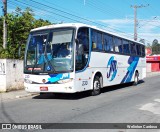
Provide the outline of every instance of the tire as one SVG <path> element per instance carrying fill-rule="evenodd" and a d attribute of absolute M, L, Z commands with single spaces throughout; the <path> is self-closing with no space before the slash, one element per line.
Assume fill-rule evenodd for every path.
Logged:
<path fill-rule="evenodd" d="M 93 83 L 93 90 L 91 92 L 91 96 L 95 96 L 100 94 L 101 93 L 100 89 L 101 91 L 101 87 L 100 78 L 97 76 L 95 76 Z"/>
<path fill-rule="evenodd" d="M 44 95 L 46 93 L 40 92 L 40 95 Z"/>
<path fill-rule="evenodd" d="M 135 74 L 133 85 L 138 85 L 139 81 L 139 75 L 137 71 Z"/>

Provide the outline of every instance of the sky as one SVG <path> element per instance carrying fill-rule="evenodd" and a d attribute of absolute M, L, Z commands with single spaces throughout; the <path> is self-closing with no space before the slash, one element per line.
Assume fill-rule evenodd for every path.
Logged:
<path fill-rule="evenodd" d="M 99 27 L 109 31 L 123 35 L 132 39 L 134 38 L 134 10 L 132 7 L 136 5 L 141 8 L 137 8 L 137 26 L 138 42 L 140 39 L 144 39 L 146 44 L 148 43 L 152 43 L 155 38 L 160 42 L 160 0 L 8 0 L 8 13 L 13 12 L 17 6 L 24 10 L 26 7 L 30 7 L 34 12 L 36 18 L 38 19 L 40 18 L 51 21 L 53 23 L 62 23 L 60 22 L 67 23 L 83 23 Z M 2 0 L 1 1 L 0 6 L 2 6 Z M 3 15 L 1 10 L 0 15 Z"/>

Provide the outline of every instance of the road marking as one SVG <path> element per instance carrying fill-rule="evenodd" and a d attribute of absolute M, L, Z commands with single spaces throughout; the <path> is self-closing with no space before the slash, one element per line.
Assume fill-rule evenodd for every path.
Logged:
<path fill-rule="evenodd" d="M 32 96 L 39 94 L 37 93 L 30 93 L 22 95 L 17 95 L 16 98 L 22 98 Z"/>
<path fill-rule="evenodd" d="M 140 108 L 138 109 L 142 110 L 152 112 L 153 114 L 160 115 L 160 99 L 156 99 L 153 101 L 157 101 L 156 102 L 150 103 L 148 103 L 144 105 Z"/>
<path fill-rule="evenodd" d="M 160 102 L 160 99 L 156 99 L 153 101 Z"/>

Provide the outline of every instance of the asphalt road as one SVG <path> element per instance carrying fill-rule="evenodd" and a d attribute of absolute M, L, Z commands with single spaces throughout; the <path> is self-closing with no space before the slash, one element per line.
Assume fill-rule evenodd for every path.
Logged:
<path fill-rule="evenodd" d="M 131 84 L 116 86 L 108 87 L 103 89 L 101 94 L 97 96 L 88 96 L 88 93 L 86 92 L 78 94 L 61 94 L 55 97 L 53 94 L 49 94 L 41 96 L 40 95 L 36 96 L 13 100 L 1 102 L 0 105 L 0 122 L 3 123 L 160 123 L 160 76 L 156 76 L 154 77 L 150 77 L 143 80 L 140 84 L 136 86 L 132 86 Z M 159 129 L 154 131 L 160 131 Z M 126 132 L 127 130 L 123 130 Z"/>

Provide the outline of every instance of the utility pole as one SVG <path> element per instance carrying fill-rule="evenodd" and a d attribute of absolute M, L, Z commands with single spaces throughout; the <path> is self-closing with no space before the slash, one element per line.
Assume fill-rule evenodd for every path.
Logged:
<path fill-rule="evenodd" d="M 134 8 L 134 40 L 137 41 L 137 27 L 138 23 L 137 18 L 137 8 L 141 8 L 149 6 L 149 4 L 146 6 L 142 5 L 138 6 L 139 5 L 134 5 L 132 6 L 131 4 L 131 8 Z"/>
<path fill-rule="evenodd" d="M 7 0 L 2 0 L 3 2 L 3 11 L 4 15 L 3 26 L 3 48 L 5 49 L 7 45 L 7 24 L 6 20 L 7 14 Z"/>

